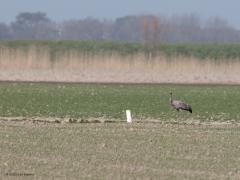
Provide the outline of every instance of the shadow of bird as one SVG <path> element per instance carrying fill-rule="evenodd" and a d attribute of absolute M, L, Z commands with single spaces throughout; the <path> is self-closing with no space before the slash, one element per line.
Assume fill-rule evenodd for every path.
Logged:
<path fill-rule="evenodd" d="M 177 100 L 173 100 L 172 97 L 172 92 L 170 92 L 170 100 L 171 106 L 179 112 L 179 110 L 183 110 L 188 111 L 191 113 L 192 113 L 192 107 L 189 105 L 183 102 Z"/>

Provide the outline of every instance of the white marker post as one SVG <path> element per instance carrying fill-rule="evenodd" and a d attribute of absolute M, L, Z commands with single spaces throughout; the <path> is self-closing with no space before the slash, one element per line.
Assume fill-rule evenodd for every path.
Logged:
<path fill-rule="evenodd" d="M 132 123 L 131 111 L 130 110 L 126 110 L 127 123 Z"/>

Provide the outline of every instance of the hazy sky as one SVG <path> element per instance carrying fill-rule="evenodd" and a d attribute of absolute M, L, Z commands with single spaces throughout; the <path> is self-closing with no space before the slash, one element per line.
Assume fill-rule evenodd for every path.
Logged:
<path fill-rule="evenodd" d="M 233 25 L 240 29 L 240 0 L 0 0 L 0 22 L 4 22 L 8 23 L 15 20 L 16 15 L 21 12 L 35 12 L 39 11 L 47 13 L 48 17 L 55 21 L 61 21 L 69 19 L 78 19 L 88 17 L 95 17 L 101 19 L 115 19 L 115 18 L 127 15 L 152 14 L 159 15 L 165 15 L 169 16 L 177 14 L 179 15 L 184 14 L 194 13 L 204 18 L 214 17 L 217 16 L 225 19 Z"/>

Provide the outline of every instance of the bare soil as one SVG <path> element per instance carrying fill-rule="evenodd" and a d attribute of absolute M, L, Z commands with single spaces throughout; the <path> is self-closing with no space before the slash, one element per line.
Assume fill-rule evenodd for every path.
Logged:
<path fill-rule="evenodd" d="M 88 118 L 84 119 L 70 118 L 45 117 L 0 117 L 0 123 L 15 124 L 20 125 L 20 124 L 24 125 L 51 124 L 68 124 L 91 123 L 89 124 L 96 123 L 114 123 L 120 124 L 119 123 L 127 124 L 126 120 L 111 119 L 101 118 Z M 240 127 L 240 122 L 232 121 L 223 121 L 225 122 L 217 121 L 202 121 L 195 119 L 189 119 L 184 121 L 168 120 L 164 120 L 164 121 L 157 119 L 151 119 L 147 118 L 143 120 L 135 119 L 133 123 L 131 124 L 153 124 L 175 126 L 175 125 L 180 126 L 191 126 L 214 127 L 212 128 L 219 127 Z"/>
<path fill-rule="evenodd" d="M 194 74 L 187 73 L 171 74 L 171 72 L 167 73 L 155 73 L 142 72 L 112 71 L 88 71 L 68 70 L 64 70 L 56 69 L 52 70 L 36 69 L 28 69 L 24 70 L 14 69 L 2 69 L 0 72 L 0 81 L 17 81 L 40 82 L 71 82 L 94 83 L 181 83 L 200 84 L 204 83 L 209 84 L 240 84 L 240 74 L 234 72 L 226 74 L 214 72 L 210 74 L 201 74 L 201 73 L 193 75 Z"/>
<path fill-rule="evenodd" d="M 239 127 L 232 124 L 218 125 L 220 124 L 204 125 L 190 125 L 151 123 L 98 123 L 94 124 L 88 123 L 83 124 L 79 123 L 72 124 L 62 123 L 44 123 L 40 121 L 34 124 L 32 120 L 27 120 L 16 122 L 17 117 L 8 121 L 0 120 L 0 142 L 1 146 L 0 167 L 0 178 L 3 179 L 105 179 L 192 179 L 196 180 L 205 179 L 239 179 L 240 174 L 239 143 Z"/>

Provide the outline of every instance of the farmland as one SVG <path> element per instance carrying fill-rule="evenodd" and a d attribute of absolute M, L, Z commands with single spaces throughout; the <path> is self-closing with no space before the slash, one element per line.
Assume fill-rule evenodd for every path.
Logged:
<path fill-rule="evenodd" d="M 46 84 L 24 83 L 1 83 L 0 90 L 1 99 L 0 104 L 0 136 L 1 152 L 0 175 L 2 179 L 14 177 L 28 179 L 79 179 L 79 177 L 94 179 L 221 179 L 236 179 L 240 176 L 239 141 L 240 130 L 239 121 L 240 114 L 238 110 L 240 86 L 206 85 L 164 85 L 90 84 Z M 193 108 L 193 114 L 185 112 L 177 112 L 169 106 L 169 91 L 173 92 L 175 98 L 191 104 Z M 125 109 L 131 109 L 134 121 L 131 125 L 125 122 Z M 52 119 L 58 119 L 58 121 L 49 121 Z"/>
<path fill-rule="evenodd" d="M 29 175 L 23 177 L 31 179 L 34 177 L 38 179 L 77 179 L 81 178 L 98 179 L 199 179 L 236 179 L 240 176 L 239 149 L 239 126 L 232 125 L 226 126 L 201 126 L 187 125 L 181 126 L 177 125 L 151 124 L 134 124 L 130 125 L 122 123 L 73 124 L 69 125 L 49 124 L 22 124 L 7 122 L 0 122 L 1 160 L 1 175 L 2 179 L 14 176 L 13 173 L 19 174 L 17 178 L 24 173 Z"/>
<path fill-rule="evenodd" d="M 240 118 L 240 112 L 237 110 L 240 105 L 240 86 L 210 86 L 204 85 L 200 86 L 196 85 L 134 85 L 80 84 L 61 84 L 7 83 L 2 83 L 0 87 L 1 104 L 0 111 L 1 116 L 6 117 L 58 117 L 83 118 L 90 118 L 125 119 L 125 110 L 128 109 L 132 110 L 133 116 L 138 119 L 158 119 L 162 120 L 177 119 L 192 119 L 204 121 L 238 121 Z M 182 113 L 178 113 L 172 110 L 169 104 L 169 92 L 173 92 L 174 99 L 179 99 L 192 105 L 194 114 Z"/>

